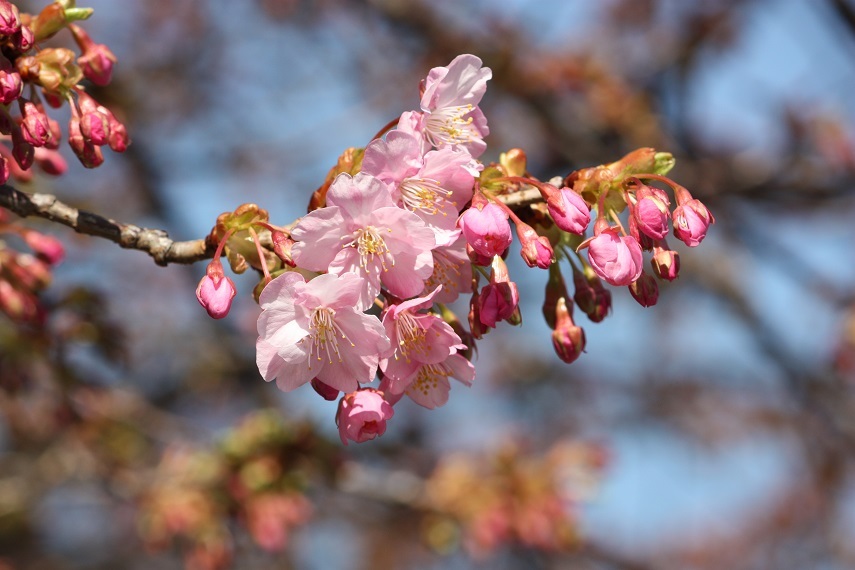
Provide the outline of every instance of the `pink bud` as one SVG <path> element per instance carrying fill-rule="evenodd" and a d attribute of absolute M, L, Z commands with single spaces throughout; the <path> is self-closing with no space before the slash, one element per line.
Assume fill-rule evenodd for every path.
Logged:
<path fill-rule="evenodd" d="M 52 134 L 49 120 L 46 114 L 33 102 L 21 99 L 19 103 L 24 102 L 20 105 L 22 114 L 21 129 L 24 140 L 35 147 L 41 147 L 46 145 L 50 141 Z"/>
<path fill-rule="evenodd" d="M 342 443 L 346 446 L 349 440 L 359 443 L 374 439 L 386 432 L 386 422 L 394 416 L 394 409 L 384 398 L 382 392 L 369 388 L 365 388 L 345 395 L 340 401 L 336 417 L 336 421 Z"/>
<path fill-rule="evenodd" d="M 275 230 L 271 234 L 271 241 L 272 239 L 274 253 L 286 264 L 291 267 L 295 267 L 296 265 L 293 261 L 291 255 L 291 249 L 295 241 L 283 232 Z"/>
<path fill-rule="evenodd" d="M 655 305 L 658 300 L 659 292 L 657 283 L 655 279 L 647 273 L 642 271 L 641 276 L 628 286 L 631 296 L 643 307 L 649 307 Z"/>
<path fill-rule="evenodd" d="M 11 36 L 17 32 L 21 26 L 18 8 L 6 0 L 2 0 L 0 3 L 0 35 L 5 36 Z"/>
<path fill-rule="evenodd" d="M 21 26 L 12 37 L 14 48 L 20 53 L 24 53 L 32 49 L 35 43 L 35 35 L 33 29 L 27 25 L 21 25 Z"/>
<path fill-rule="evenodd" d="M 33 163 L 34 159 L 34 148 L 26 139 L 21 128 L 15 127 L 12 131 L 12 141 L 13 145 L 12 152 L 13 157 L 22 170 L 29 170 Z"/>
<path fill-rule="evenodd" d="M 674 227 L 674 233 L 676 237 L 690 247 L 697 247 L 705 237 L 709 226 L 715 221 L 713 216 L 701 201 L 695 199 L 691 199 L 680 204 L 673 213 L 672 219 Z"/>
<path fill-rule="evenodd" d="M 667 235 L 670 206 L 670 200 L 666 192 L 659 188 L 643 185 L 635 191 L 636 203 L 632 209 L 632 214 L 641 232 L 654 239 L 662 239 Z"/>
<path fill-rule="evenodd" d="M 553 261 L 553 249 L 548 239 L 543 236 L 539 236 L 535 230 L 527 224 L 518 221 L 516 224 L 517 234 L 521 244 L 521 255 L 523 259 L 529 267 L 538 267 L 543 269 L 547 269 Z"/>
<path fill-rule="evenodd" d="M 675 251 L 667 249 L 663 247 L 655 246 L 654 253 L 651 263 L 655 274 L 660 278 L 668 281 L 672 281 L 678 277 L 680 262 L 679 254 Z"/>
<path fill-rule="evenodd" d="M 490 202 L 479 208 L 474 205 L 468 209 L 460 216 L 458 223 L 468 244 L 470 244 L 475 252 L 483 256 L 492 257 L 500 254 L 511 244 L 512 236 L 507 213 L 497 204 Z"/>
<path fill-rule="evenodd" d="M 69 137 L 68 139 L 69 145 L 83 166 L 87 168 L 94 168 L 101 165 L 104 160 L 103 155 L 100 148 L 85 138 L 81 132 L 79 117 L 72 114 L 69 124 Z"/>
<path fill-rule="evenodd" d="M 82 53 L 77 59 L 78 64 L 81 68 L 85 77 L 98 86 L 105 86 L 110 82 L 113 66 L 116 62 L 116 57 L 106 45 L 96 44 L 84 30 L 75 24 L 68 25 L 76 42 Z"/>
<path fill-rule="evenodd" d="M 65 253 L 63 245 L 59 240 L 52 236 L 40 233 L 34 230 L 26 230 L 23 236 L 26 243 L 38 256 L 44 259 L 52 265 L 56 265 L 64 259 Z"/>
<path fill-rule="evenodd" d="M 580 327 L 576 326 L 572 319 L 572 305 L 568 306 L 565 298 L 559 298 L 556 308 L 556 323 L 552 335 L 553 346 L 556 353 L 563 362 L 570 363 L 574 362 L 584 350 L 585 346 L 585 337 L 584 330 Z"/>
<path fill-rule="evenodd" d="M 4 104 L 8 104 L 19 98 L 22 93 L 23 87 L 22 79 L 19 73 L 12 68 L 11 64 L 4 57 L 0 66 L 0 103 Z"/>
<path fill-rule="evenodd" d="M 108 119 L 103 113 L 97 112 L 89 112 L 83 113 L 80 119 L 80 128 L 81 134 L 93 144 L 99 146 L 109 143 L 110 127 Z"/>
<path fill-rule="evenodd" d="M 481 291 L 478 298 L 478 316 L 480 323 L 489 327 L 495 328 L 497 322 L 513 317 L 519 302 L 519 294 L 517 284 L 510 281 L 506 263 L 498 256 L 493 259 L 490 281 Z"/>
<path fill-rule="evenodd" d="M 593 322 L 601 322 L 609 313 L 611 306 L 611 293 L 603 287 L 601 280 L 591 271 L 590 278 L 586 277 L 582 272 L 574 271 L 574 300 L 579 307 L 588 317 Z"/>
<path fill-rule="evenodd" d="M 321 381 L 317 378 L 311 380 L 311 387 L 324 399 L 328 401 L 333 401 L 337 399 L 340 391 Z"/>
<path fill-rule="evenodd" d="M 236 289 L 231 279 L 224 276 L 222 266 L 218 260 L 214 260 L 208 266 L 207 272 L 197 286 L 196 295 L 199 302 L 213 319 L 224 318 L 228 313 L 233 299 L 236 294 Z"/>
<path fill-rule="evenodd" d="M 547 201 L 547 205 L 549 213 L 556 225 L 561 229 L 568 232 L 580 235 L 584 234 L 590 221 L 590 208 L 583 198 L 570 188 L 564 187 L 557 192 L 549 194 Z"/>
<path fill-rule="evenodd" d="M 597 275 L 611 285 L 619 286 L 628 285 L 640 276 L 642 269 L 642 251 L 638 242 L 631 236 L 619 236 L 617 228 L 608 228 L 597 235 L 588 243 L 588 259 Z"/>

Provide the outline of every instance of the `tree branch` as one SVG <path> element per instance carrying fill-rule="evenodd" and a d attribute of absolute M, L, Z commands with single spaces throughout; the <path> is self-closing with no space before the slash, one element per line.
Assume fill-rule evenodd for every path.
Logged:
<path fill-rule="evenodd" d="M 67 226 L 79 233 L 108 239 L 123 248 L 142 251 L 151 256 L 158 265 L 165 266 L 170 263 L 190 264 L 213 257 L 216 246 L 205 239 L 177 242 L 169 238 L 165 230 L 144 228 L 131 224 L 124 224 L 87 211 L 75 209 L 52 195 L 37 193 L 29 194 L 3 184 L 0 188 L 0 205 L 21 217 L 37 216 Z"/>

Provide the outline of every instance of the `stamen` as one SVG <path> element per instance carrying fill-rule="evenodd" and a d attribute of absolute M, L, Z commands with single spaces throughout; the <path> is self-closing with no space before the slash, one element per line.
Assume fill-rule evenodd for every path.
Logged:
<path fill-rule="evenodd" d="M 441 187 L 436 180 L 422 178 L 406 178 L 399 186 L 404 207 L 411 211 L 420 211 L 429 215 L 435 215 L 439 213 L 446 217 L 449 206 L 456 206 L 449 199 L 453 192 Z"/>
<path fill-rule="evenodd" d="M 399 353 L 410 363 L 410 353 L 422 354 L 423 355 L 428 353 L 428 347 L 425 336 L 425 328 L 419 323 L 421 319 L 407 311 L 402 312 L 396 319 L 396 330 L 399 340 Z"/>
<path fill-rule="evenodd" d="M 407 388 L 407 392 L 411 394 L 421 392 L 424 396 L 428 395 L 430 391 L 435 390 L 442 379 L 451 376 L 451 370 L 443 363 L 437 364 L 427 364 L 422 366 L 419 371 L 416 378 L 411 385 Z"/>
<path fill-rule="evenodd" d="M 334 320 L 335 310 L 323 307 L 319 307 L 313 310 L 309 323 L 310 335 L 298 342 L 302 343 L 305 338 L 309 338 L 309 354 L 314 356 L 317 361 L 323 361 L 325 356 L 328 363 L 333 363 L 333 354 L 339 362 L 343 362 L 338 344 L 339 337 L 343 340 L 347 340 L 353 347 L 353 344 L 347 337 Z M 311 357 L 308 364 L 311 370 Z"/>
<path fill-rule="evenodd" d="M 425 123 L 425 129 L 426 137 L 433 146 L 438 147 L 445 145 L 464 144 L 480 137 L 473 124 L 473 117 L 465 117 L 474 110 L 474 105 L 469 104 L 460 106 L 438 109 L 430 114 Z"/>
<path fill-rule="evenodd" d="M 369 272 L 372 266 L 379 272 L 381 266 L 384 272 L 389 270 L 386 265 L 387 257 L 393 267 L 394 265 L 394 260 L 389 253 L 388 247 L 378 228 L 371 226 L 358 229 L 350 236 L 345 236 L 341 239 L 353 238 L 351 242 L 346 244 L 345 247 L 355 247 L 360 256 L 360 267 Z M 379 267 L 376 263 L 375 256 L 379 256 Z M 387 231 L 391 233 L 391 228 L 386 228 Z"/>

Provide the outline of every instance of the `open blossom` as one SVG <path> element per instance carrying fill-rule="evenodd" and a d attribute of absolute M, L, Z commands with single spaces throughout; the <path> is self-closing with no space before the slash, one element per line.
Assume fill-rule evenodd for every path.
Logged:
<path fill-rule="evenodd" d="M 588 258 L 596 274 L 610 284 L 616 286 L 628 285 L 640 277 L 643 267 L 642 251 L 638 242 L 631 236 L 619 236 L 617 228 L 607 228 L 592 239 L 588 246 Z"/>
<path fill-rule="evenodd" d="M 417 214 L 429 225 L 445 229 L 453 229 L 460 210 L 471 198 L 474 181 L 471 155 L 465 150 L 456 150 L 446 147 L 424 153 L 419 141 L 414 135 L 395 129 L 383 139 L 375 140 L 366 148 L 361 171 L 372 175 L 392 186 L 392 198 L 403 207 Z"/>
<path fill-rule="evenodd" d="M 402 384 L 407 386 L 405 392 L 415 403 L 431 410 L 447 403 L 450 388 L 449 376 L 456 379 L 469 387 L 476 376 L 473 364 L 460 354 L 456 353 L 447 357 L 443 362 L 434 364 L 421 364 L 413 373 L 410 378 L 406 378 Z"/>
<path fill-rule="evenodd" d="M 364 279 L 353 273 L 319 275 L 307 283 L 297 272 L 286 272 L 270 282 L 261 293 L 259 301 L 263 310 L 258 321 L 257 364 L 264 379 L 268 381 L 275 379 L 282 390 L 290 391 L 315 378 L 332 388 L 345 392 L 355 391 L 359 382 L 370 382 L 375 376 L 380 357 L 386 355 L 391 345 L 378 318 L 361 313 L 360 296 Z"/>
<path fill-rule="evenodd" d="M 436 293 L 435 301 L 439 303 L 450 303 L 456 300 L 461 292 L 471 288 L 472 272 L 472 266 L 466 251 L 466 242 L 461 231 L 457 230 L 453 233 L 442 236 L 443 242 L 438 235 L 437 247 L 432 251 L 433 257 L 433 271 L 430 277 L 425 281 L 425 292 L 432 291 L 441 286 Z"/>
<path fill-rule="evenodd" d="M 381 284 L 393 295 L 403 298 L 415 296 L 422 292 L 425 280 L 431 275 L 433 259 L 431 252 L 436 243 L 433 231 L 415 214 L 398 207 L 393 203 L 388 185 L 371 175 L 360 173 L 354 177 L 344 174 L 339 175 L 331 185 L 327 195 L 327 207 L 315 210 L 300 220 L 290 234 L 297 242 L 292 246 L 291 255 L 297 266 L 313 271 L 328 271 L 335 274 L 351 272 L 364 278 L 360 299 L 362 307 L 368 307 L 380 292 Z"/>
<path fill-rule="evenodd" d="M 461 146 L 467 148 L 474 158 L 480 156 L 486 148 L 483 138 L 489 134 L 486 118 L 478 106 L 486 90 L 486 83 L 492 76 L 491 70 L 482 66 L 482 62 L 476 55 L 464 54 L 457 57 L 446 67 L 436 67 L 431 70 L 424 82 L 424 88 L 420 105 L 423 113 L 405 114 L 399 123 L 399 129 L 421 133 L 434 147 L 453 146 Z"/>
<path fill-rule="evenodd" d="M 413 374 L 421 365 L 441 363 L 458 350 L 466 348 L 459 337 L 443 319 L 432 313 L 420 312 L 431 307 L 438 289 L 425 296 L 389 306 L 384 312 L 383 325 L 395 351 L 390 357 L 381 361 L 380 367 L 386 377 L 391 378 L 390 390 L 399 394 L 407 386 L 406 381 L 413 380 Z"/>
<path fill-rule="evenodd" d="M 336 420 L 342 444 L 347 445 L 348 440 L 360 443 L 374 439 L 386 432 L 386 422 L 394 416 L 394 410 L 391 404 L 384 399 L 383 393 L 373 389 L 367 388 L 347 394 L 341 399 L 337 413 Z"/>

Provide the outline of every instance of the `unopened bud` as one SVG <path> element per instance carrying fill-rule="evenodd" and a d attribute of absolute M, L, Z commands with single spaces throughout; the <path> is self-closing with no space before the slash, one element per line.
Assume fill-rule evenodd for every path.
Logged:
<path fill-rule="evenodd" d="M 98 86 L 105 86 L 111 81 L 113 66 L 116 62 L 116 57 L 106 45 L 96 44 L 82 28 L 72 23 L 69 27 L 79 48 L 82 53 L 77 59 L 85 77 Z"/>
<path fill-rule="evenodd" d="M 17 7 L 6 0 L 2 0 L 0 3 L 0 35 L 5 36 L 12 36 L 20 29 L 21 25 L 19 12 Z"/>
<path fill-rule="evenodd" d="M 12 131 L 12 144 L 13 142 L 12 154 L 15 160 L 22 170 L 29 170 L 33 163 L 34 159 L 34 147 L 26 140 L 21 128 L 15 127 Z"/>
<path fill-rule="evenodd" d="M 549 266 L 549 277 L 546 285 L 543 305 L 542 310 L 543 315 L 548 325 L 551 329 L 555 327 L 556 309 L 559 299 L 569 297 L 566 286 L 558 263 Z"/>
<path fill-rule="evenodd" d="M 34 147 L 41 147 L 46 145 L 50 141 L 52 134 L 48 117 L 36 104 L 31 101 L 19 99 L 19 105 L 22 117 L 21 124 L 21 129 L 24 140 Z"/>
<path fill-rule="evenodd" d="M 530 267 L 538 267 L 543 269 L 547 269 L 553 261 L 554 251 L 547 237 L 541 236 L 530 226 L 522 222 L 517 222 L 516 225 L 517 234 L 521 244 L 521 255 L 526 264 Z"/>
<path fill-rule="evenodd" d="M 657 303 L 659 294 L 658 285 L 655 279 L 644 271 L 641 276 L 635 281 L 628 286 L 631 296 L 643 307 L 650 307 Z"/>
<path fill-rule="evenodd" d="M 34 230 L 25 230 L 23 237 L 28 246 L 40 257 L 52 265 L 56 265 L 64 259 L 65 253 L 64 247 L 60 241 L 54 237 Z"/>
<path fill-rule="evenodd" d="M 674 211 L 672 218 L 674 229 L 674 235 L 680 240 L 690 247 L 697 247 L 705 237 L 709 226 L 715 221 L 713 216 L 702 202 L 696 199 L 692 199 L 681 203 Z"/>
<path fill-rule="evenodd" d="M 15 50 L 21 53 L 25 53 L 32 49 L 35 44 L 35 36 L 31 27 L 27 25 L 22 25 L 12 37 L 12 40 Z"/>
<path fill-rule="evenodd" d="M 21 76 L 6 58 L 0 56 L 0 103 L 7 105 L 20 97 L 23 89 L 23 84 Z"/>
<path fill-rule="evenodd" d="M 584 274 L 578 270 L 574 270 L 574 300 L 579 308 L 585 313 L 592 322 L 601 322 L 607 315 L 611 307 L 611 293 L 603 286 L 601 281 L 591 269 L 587 267 Z"/>
<path fill-rule="evenodd" d="M 576 326 L 572 318 L 572 305 L 568 305 L 566 298 L 560 298 L 556 306 L 556 323 L 552 335 L 552 340 L 555 351 L 561 360 L 568 364 L 574 362 L 584 350 L 585 346 L 585 337 L 584 330 L 580 327 Z"/>
<path fill-rule="evenodd" d="M 672 281 L 678 277 L 680 265 L 680 261 L 679 254 L 675 251 L 658 246 L 653 248 L 654 254 L 651 260 L 651 263 L 655 274 L 660 278 L 668 281 Z"/>
<path fill-rule="evenodd" d="M 213 260 L 208 266 L 206 274 L 199 283 L 196 290 L 197 299 L 213 319 L 223 319 L 228 313 L 233 299 L 236 294 L 236 289 L 230 278 L 224 276 L 222 266 L 219 260 Z"/>
<path fill-rule="evenodd" d="M 291 249 L 295 241 L 283 232 L 276 230 L 271 232 L 274 253 L 287 265 L 291 267 L 296 267 L 296 265 L 293 261 L 291 255 Z"/>

